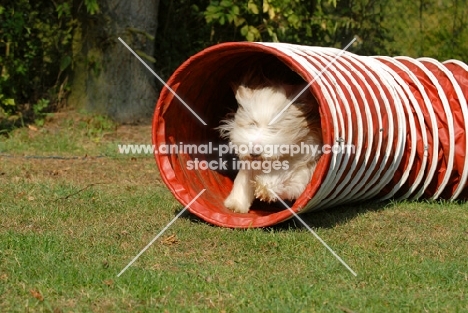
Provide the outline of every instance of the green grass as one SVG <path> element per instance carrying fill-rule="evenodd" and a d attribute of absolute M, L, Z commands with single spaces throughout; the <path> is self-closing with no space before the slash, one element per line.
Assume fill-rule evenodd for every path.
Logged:
<path fill-rule="evenodd" d="M 464 203 L 430 202 L 403 202 L 380 205 L 369 203 L 309 214 L 303 217 L 316 231 L 359 275 L 354 277 L 305 229 L 292 220 L 268 229 L 235 230 L 216 227 L 185 214 L 121 276 L 116 276 L 131 260 L 182 208 L 159 179 L 155 163 L 151 156 L 134 159 L 129 157 L 69 160 L 27 159 L 18 156 L 24 153 L 72 155 L 81 151 L 65 148 L 51 152 L 53 137 L 47 125 L 36 138 L 35 148 L 26 148 L 22 137 L 15 133 L 8 139 L 1 139 L 15 158 L 0 158 L 0 312 L 295 312 L 468 312 L 468 205 Z M 101 140 L 89 143 L 89 137 L 80 125 L 72 131 L 63 128 L 64 135 L 74 139 L 70 146 L 81 147 L 87 142 L 87 154 L 98 155 L 118 142 L 124 144 L 126 139 L 102 136 Z M 147 126 L 147 131 L 131 141 L 149 142 L 150 130 Z"/>
<path fill-rule="evenodd" d="M 28 125 L 25 127 L 16 129 L 8 134 L 8 136 L 0 136 L 0 153 L 9 153 L 40 156 L 47 156 L 53 154 L 64 156 L 83 156 L 87 154 L 94 153 L 115 155 L 117 148 L 107 141 L 107 145 L 103 144 L 103 140 L 115 131 L 116 125 L 108 119 L 102 116 L 95 116 L 84 114 L 78 114 L 74 112 L 61 112 L 63 113 L 50 114 L 48 118 L 48 127 L 39 127 L 35 125 Z"/>

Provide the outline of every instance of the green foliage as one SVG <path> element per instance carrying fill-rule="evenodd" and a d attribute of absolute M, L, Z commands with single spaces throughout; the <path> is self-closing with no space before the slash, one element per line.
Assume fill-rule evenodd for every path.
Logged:
<path fill-rule="evenodd" d="M 88 13 L 92 15 L 93 15 L 100 12 L 100 10 L 99 6 L 97 2 L 97 0 L 85 0 L 84 2 Z"/>
<path fill-rule="evenodd" d="M 49 107 L 50 101 L 51 100 L 45 99 L 39 99 L 37 103 L 33 105 L 33 111 L 35 115 L 36 121 L 36 125 L 37 123 L 40 127 L 41 126 L 44 124 L 46 114 L 43 112 Z"/>
<path fill-rule="evenodd" d="M 441 1 L 431 0 L 421 0 L 416 2 L 408 3 L 395 2 L 387 11 L 388 18 L 385 22 L 387 28 L 391 28 L 395 38 L 394 46 L 403 54 L 414 57 L 431 57 L 441 60 L 445 60 L 453 58 L 468 63 L 468 8 L 464 2 L 459 0 L 445 0 Z"/>
<path fill-rule="evenodd" d="M 69 57 L 69 47 L 71 39 L 71 31 L 74 25 L 70 13 L 69 5 L 61 4 L 56 7 L 52 3 L 44 2 L 34 2 L 25 0 L 10 1 L 2 8 L 0 17 L 3 30 L 0 34 L 0 49 L 1 73 L 0 88 L 1 100 L 0 104 L 7 113 L 12 113 L 25 108 L 19 107 L 28 103 L 35 103 L 42 98 L 52 98 L 49 94 L 51 88 L 61 83 L 60 74 L 67 69 L 70 63 L 65 62 Z"/>
<path fill-rule="evenodd" d="M 155 41 L 155 66 L 162 77 L 167 79 L 180 64 L 186 60 L 192 55 L 202 50 L 213 43 L 211 36 L 211 26 L 206 23 L 204 19 L 204 11 L 209 3 L 205 0 L 197 0 L 193 1 L 185 0 L 160 0 L 159 6 L 158 25 Z M 231 33 L 223 39 L 225 41 L 236 40 L 235 33 Z"/>
<path fill-rule="evenodd" d="M 412 56 L 431 56 L 442 60 L 452 58 L 468 60 L 468 7 L 458 0 L 423 0 L 415 2 L 380 0 L 314 0 L 310 1 L 290 0 L 224 0 L 222 1 L 211 1 L 204 12 L 205 21 L 212 27 L 211 42 L 231 41 L 233 31 L 247 41 L 264 41 L 285 42 L 310 45 L 328 46 L 342 48 L 354 37 L 358 39 L 350 50 L 356 53 L 367 55 L 377 54 L 386 55 L 406 54 Z"/>
<path fill-rule="evenodd" d="M 73 30 L 77 27 L 78 23 L 72 12 L 73 0 L 49 1 L 16 0 L 3 2 L 0 6 L 0 54 L 0 109 L 8 116 L 19 114 L 25 114 L 32 118 L 41 118 L 43 113 L 51 110 L 62 102 L 66 96 L 68 77 L 73 63 L 71 47 Z M 90 15 L 100 11 L 96 0 L 87 0 L 84 4 Z"/>
<path fill-rule="evenodd" d="M 262 0 L 220 0 L 214 1 L 160 0 L 159 24 L 156 39 L 155 67 L 166 78 L 184 61 L 192 55 L 210 45 L 230 41 L 269 41 L 343 48 L 356 36 L 356 41 L 348 50 L 363 55 L 408 55 L 413 57 L 431 56 L 441 60 L 452 58 L 468 61 L 468 7 L 463 5 L 461 0 L 422 0 L 417 2 L 381 0 Z M 419 14 L 421 2 L 423 15 L 421 20 Z"/>
<path fill-rule="evenodd" d="M 253 0 L 239 1 L 224 0 L 220 2 L 212 1 L 204 13 L 206 22 L 213 26 L 219 38 L 223 38 L 224 33 L 233 27 L 248 41 L 263 41 L 286 42 L 302 44 L 334 46 L 339 47 L 347 43 L 356 35 L 361 37 L 365 36 L 368 29 L 374 30 L 380 27 L 379 23 L 374 23 L 375 16 L 381 19 L 381 14 L 368 14 L 364 11 L 357 15 L 361 0 L 356 2 L 332 0 L 324 1 L 274 0 L 265 0 L 260 3 Z M 385 37 L 384 30 L 379 29 L 381 37 Z M 364 19 L 370 20 L 368 26 L 363 24 Z"/>

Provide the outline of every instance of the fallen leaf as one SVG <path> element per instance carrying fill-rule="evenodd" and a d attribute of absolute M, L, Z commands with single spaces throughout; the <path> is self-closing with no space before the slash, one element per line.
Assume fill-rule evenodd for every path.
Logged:
<path fill-rule="evenodd" d="M 110 287 L 111 286 L 114 284 L 114 281 L 110 279 L 108 280 L 104 280 L 103 282 L 105 285 Z"/>
<path fill-rule="evenodd" d="M 42 302 L 44 299 L 44 298 L 40 292 L 37 290 L 33 289 L 31 290 L 30 291 L 31 295 L 38 300 Z"/>
<path fill-rule="evenodd" d="M 165 245 L 170 245 L 177 244 L 179 241 L 176 236 L 176 235 L 172 234 L 174 235 L 171 235 L 165 238 L 160 242 Z"/>
<path fill-rule="evenodd" d="M 30 130 L 34 131 L 38 131 L 37 127 L 34 126 L 29 124 L 28 127 Z"/>

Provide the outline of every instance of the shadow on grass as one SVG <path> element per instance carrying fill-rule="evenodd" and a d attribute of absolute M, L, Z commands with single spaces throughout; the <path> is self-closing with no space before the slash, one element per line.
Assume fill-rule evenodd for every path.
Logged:
<path fill-rule="evenodd" d="M 360 215 L 370 212 L 375 212 L 383 210 L 392 203 L 388 201 L 384 202 L 372 202 L 357 203 L 346 205 L 341 205 L 336 207 L 320 210 L 298 215 L 306 224 L 312 228 L 333 228 L 339 225 L 345 224 Z M 290 219 L 264 229 L 268 231 L 274 230 L 275 231 L 287 231 L 293 229 L 301 229 L 306 227 L 301 222 L 294 217 Z"/>
<path fill-rule="evenodd" d="M 355 203 L 348 205 L 342 205 L 337 207 L 301 214 L 299 216 L 306 224 L 312 228 L 333 228 L 339 225 L 345 224 L 360 215 L 370 212 L 375 212 L 383 210 L 393 203 L 389 201 L 383 202 L 377 202 L 372 202 Z M 281 223 L 263 228 L 266 231 L 289 231 L 293 229 L 302 229 L 306 227 L 298 220 L 294 216 L 292 218 Z M 203 220 L 187 210 L 180 217 L 186 219 L 194 223 L 200 223 L 216 227 L 218 227 Z M 174 215 L 178 214 L 184 208 L 178 208 L 174 213 Z"/>

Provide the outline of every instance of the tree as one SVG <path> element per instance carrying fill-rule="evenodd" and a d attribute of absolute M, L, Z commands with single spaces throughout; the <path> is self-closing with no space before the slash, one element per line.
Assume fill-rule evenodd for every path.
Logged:
<path fill-rule="evenodd" d="M 107 115 L 119 122 L 132 123 L 150 119 L 153 111 L 158 90 L 154 76 L 127 49 L 117 38 L 122 38 L 150 67 L 154 68 L 155 37 L 158 25 L 157 20 L 159 0 L 138 0 L 132 1 L 110 0 L 99 1 L 99 12 L 91 16 L 87 14 L 79 14 L 80 27 L 76 28 L 74 35 L 74 54 L 75 66 L 70 103 L 76 107 L 83 107 L 90 111 Z"/>

